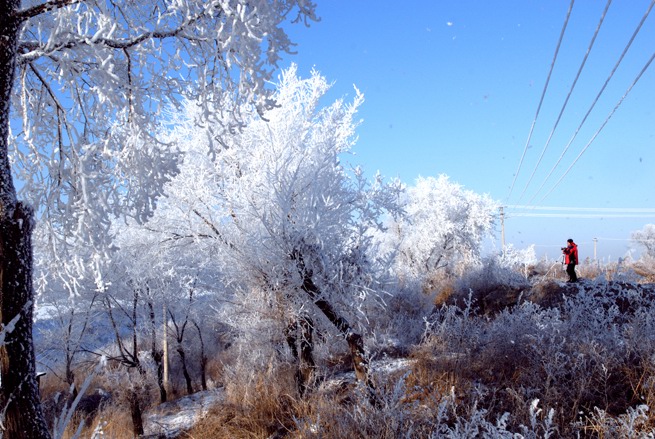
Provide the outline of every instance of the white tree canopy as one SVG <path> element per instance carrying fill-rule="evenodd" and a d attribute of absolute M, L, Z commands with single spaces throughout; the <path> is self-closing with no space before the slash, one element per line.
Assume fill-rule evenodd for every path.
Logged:
<path fill-rule="evenodd" d="M 150 216 L 164 183 L 177 173 L 178 153 L 176 145 L 160 141 L 162 105 L 176 104 L 183 96 L 192 97 L 202 106 L 227 95 L 231 99 L 222 99 L 225 111 L 230 111 L 229 103 L 250 102 L 262 111 L 272 104 L 265 85 L 277 65 L 280 52 L 290 52 L 291 44 L 281 25 L 288 18 L 303 21 L 316 19 L 314 3 L 305 0 L 273 1 L 268 0 L 244 1 L 133 1 L 123 5 L 111 2 L 81 2 L 60 0 L 43 4 L 33 1 L 25 2 L 20 13 L 25 19 L 18 45 L 18 62 L 13 94 L 10 145 L 14 160 L 13 169 L 22 193 L 35 206 L 54 237 L 65 240 L 74 235 L 80 236 L 97 248 L 105 248 L 111 243 L 108 234 L 111 217 L 128 213 L 141 222 Z"/>
<path fill-rule="evenodd" d="M 655 258 L 655 224 L 647 224 L 640 230 L 634 231 L 631 237 L 633 242 L 635 242 L 638 246 L 643 247 L 649 257 Z"/>
<path fill-rule="evenodd" d="M 0 394 L 6 436 L 32 438 L 49 437 L 38 398 L 32 341 L 32 232 L 35 214 L 43 224 L 53 260 L 68 261 L 67 245 L 83 243 L 91 254 L 103 254 L 111 245 L 110 223 L 118 216 L 131 216 L 142 222 L 150 216 L 164 183 L 177 173 L 178 150 L 157 138 L 162 128 L 158 120 L 162 105 L 178 102 L 180 96 L 192 96 L 204 105 L 228 95 L 235 101 L 251 102 L 260 111 L 272 105 L 264 85 L 276 67 L 279 52 L 290 51 L 291 43 L 280 25 L 295 14 L 300 21 L 315 19 L 313 3 L 307 0 L 192 0 L 115 2 L 67 0 L 0 0 L 0 185 L 0 318 L 5 325 L 21 314 L 14 330 L 0 348 L 3 385 Z"/>
<path fill-rule="evenodd" d="M 184 240 L 213 242 L 213 248 L 203 247 L 223 272 L 227 283 L 240 286 L 250 294 L 261 294 L 284 298 L 291 314 L 307 305 L 308 295 L 302 291 L 304 279 L 301 272 L 309 273 L 324 298 L 347 313 L 356 311 L 355 303 L 375 289 L 384 268 L 378 259 L 370 230 L 381 227 L 382 214 L 396 211 L 401 186 L 384 184 L 380 175 L 368 183 L 359 169 L 348 170 L 341 161 L 355 143 L 356 113 L 364 98 L 356 89 L 351 103 L 341 99 L 322 107 L 322 100 L 331 85 L 316 71 L 309 78 L 299 79 L 294 65 L 280 76 L 273 98 L 278 105 L 260 117 L 254 108 L 242 110 L 244 128 L 227 139 L 223 149 L 212 156 L 207 131 L 198 124 L 201 108 L 192 103 L 187 106 L 186 120 L 177 120 L 172 135 L 185 151 L 185 161 L 180 174 L 168 186 L 166 203 L 150 223 L 169 231 L 177 246 Z M 250 297 L 251 302 L 269 303 L 266 299 Z"/>
<path fill-rule="evenodd" d="M 407 281 L 423 283 L 442 270 L 446 269 L 452 273 L 457 271 L 458 267 L 479 262 L 482 241 L 492 231 L 497 205 L 489 196 L 475 193 L 450 180 L 445 174 L 435 177 L 419 177 L 414 187 L 409 187 L 403 205 L 407 215 L 389 224 L 389 232 L 385 238 L 390 249 L 394 249 L 399 253 L 396 264 L 398 275 Z"/>

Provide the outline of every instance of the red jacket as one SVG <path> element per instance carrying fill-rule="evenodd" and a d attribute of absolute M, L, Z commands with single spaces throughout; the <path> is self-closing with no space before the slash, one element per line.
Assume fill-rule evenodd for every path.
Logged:
<path fill-rule="evenodd" d="M 567 247 L 563 251 L 565 255 L 565 263 L 568 264 L 572 263 L 577 265 L 578 263 L 578 253 L 577 244 L 573 243 L 569 243 Z"/>

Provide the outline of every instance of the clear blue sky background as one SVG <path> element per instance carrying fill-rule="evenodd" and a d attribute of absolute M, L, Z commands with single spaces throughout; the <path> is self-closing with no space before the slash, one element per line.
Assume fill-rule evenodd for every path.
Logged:
<path fill-rule="evenodd" d="M 600 134 L 553 192 L 541 200 L 589 141 L 655 51 L 655 9 L 651 13 L 604 93 L 560 164 L 537 197 L 535 193 L 556 162 L 611 71 L 652 0 L 614 0 L 556 131 L 528 188 L 523 193 L 563 105 L 607 1 L 579 0 L 574 4 L 545 98 L 511 196 L 510 189 L 528 138 L 570 2 L 566 0 L 475 1 L 471 0 L 410 0 L 403 2 L 364 0 L 318 0 L 319 21 L 309 28 L 290 26 L 291 39 L 297 42 L 298 55 L 286 57 L 282 66 L 297 62 L 301 76 L 307 76 L 314 67 L 335 84 L 330 99 L 353 95 L 353 84 L 364 93 L 366 101 L 359 114 L 363 120 L 352 160 L 371 174 L 378 170 L 387 177 L 397 177 L 411 185 L 418 176 L 446 174 L 465 187 L 511 205 L 605 208 L 655 208 L 655 64 L 651 65 Z M 593 238 L 598 238 L 598 257 L 615 259 L 625 254 L 631 232 L 655 221 L 655 214 L 649 218 L 613 218 L 607 211 L 602 218 L 579 218 L 580 211 L 563 210 L 568 218 L 513 217 L 511 208 L 506 219 L 506 241 L 520 248 L 536 243 L 538 252 L 554 258 L 570 236 L 580 243 L 582 258 L 593 255 Z"/>

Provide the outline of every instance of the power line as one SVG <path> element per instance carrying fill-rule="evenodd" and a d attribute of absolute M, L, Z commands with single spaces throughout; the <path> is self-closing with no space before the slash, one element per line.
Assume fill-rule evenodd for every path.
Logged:
<path fill-rule="evenodd" d="M 554 166 L 551 169 L 536 192 L 530 200 L 530 204 L 541 191 L 557 167 L 568 150 L 570 146 L 576 137 L 607 86 L 609 82 L 617 70 L 619 66 L 643 25 L 655 4 L 655 0 L 652 0 L 650 4 L 638 25 L 606 80 L 582 120 L 571 138 L 568 142 Z"/>
<path fill-rule="evenodd" d="M 631 239 L 625 238 L 607 238 L 599 237 L 595 239 L 606 241 L 631 241 Z"/>
<path fill-rule="evenodd" d="M 596 240 L 601 241 L 615 241 L 628 242 L 632 240 L 628 238 L 603 238 L 597 237 Z M 535 246 L 536 247 L 542 247 L 561 248 L 561 245 L 555 244 L 530 244 Z M 579 241 L 575 240 L 578 245 L 592 245 L 594 241 L 588 242 L 590 241 Z"/>
<path fill-rule="evenodd" d="M 520 217 L 564 218 L 655 218 L 655 208 L 618 208 L 596 207 L 567 207 L 545 206 L 517 205 L 502 206 L 510 210 L 510 212 L 503 211 L 505 218 Z M 550 213 L 543 213 L 547 211 Z"/>
<path fill-rule="evenodd" d="M 655 213 L 655 208 L 618 208 L 596 207 L 569 207 L 547 206 L 517 205 L 508 205 L 504 206 L 509 209 L 526 210 L 538 210 L 561 211 L 561 210 L 578 212 L 576 211 L 595 212 L 616 212 L 627 213 L 625 212 L 634 213 Z"/>
<path fill-rule="evenodd" d="M 557 118 L 544 146 L 537 162 L 522 192 L 519 197 L 519 201 L 521 200 L 535 175 L 536 171 L 540 164 L 556 130 L 568 103 L 572 93 L 577 83 L 598 35 L 599 31 L 606 16 L 608 10 L 611 4 L 612 0 L 608 0 L 599 21 L 583 59 L 568 93 Z"/>
<path fill-rule="evenodd" d="M 550 190 L 544 195 L 540 201 L 543 201 L 561 182 L 566 176 L 582 155 L 588 148 L 605 126 L 633 88 L 651 64 L 655 58 L 655 51 L 637 76 L 633 82 L 609 114 L 603 123 L 565 172 Z"/>
<path fill-rule="evenodd" d="M 518 167 L 515 174 L 509 191 L 508 198 L 510 197 L 514 187 L 529 145 L 534 129 L 548 86 L 562 41 L 568 24 L 572 9 L 575 0 L 571 0 L 567 13 L 559 38 L 549 71 L 533 121 L 529 133 L 523 152 L 520 159 Z"/>
<path fill-rule="evenodd" d="M 588 214 L 578 213 L 569 214 L 565 213 L 514 213 L 510 214 L 506 214 L 504 218 L 525 217 L 557 218 L 655 218 L 655 213 L 647 214 L 618 214 L 608 213 L 610 214 L 592 213 Z"/>

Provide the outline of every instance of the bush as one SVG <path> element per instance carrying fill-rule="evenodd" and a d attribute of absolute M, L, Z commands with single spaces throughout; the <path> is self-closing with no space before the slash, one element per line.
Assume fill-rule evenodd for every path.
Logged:
<path fill-rule="evenodd" d="M 538 399 L 541 406 L 554 409 L 552 417 L 562 436 L 569 437 L 583 431 L 582 426 L 601 425 L 600 420 L 610 417 L 618 421 L 652 398 L 650 384 L 655 377 L 651 363 L 655 350 L 655 319 L 651 292 L 637 285 L 597 283 L 570 296 L 564 295 L 561 308 L 544 308 L 529 302 L 503 309 L 492 319 L 477 315 L 469 302 L 469 307 L 444 307 L 432 318 L 426 343 L 417 349 L 417 356 L 432 359 L 433 376 L 445 375 L 465 389 L 459 396 L 463 406 L 486 407 L 488 417 L 500 419 L 506 413 L 512 413 L 505 423 L 513 431 L 520 431 L 521 426 L 530 425 L 530 402 Z M 421 386 L 431 386 L 430 382 L 422 382 Z"/>

